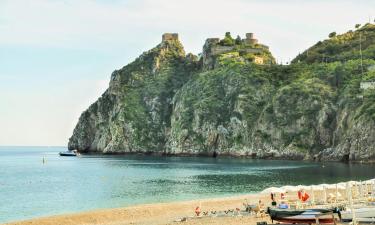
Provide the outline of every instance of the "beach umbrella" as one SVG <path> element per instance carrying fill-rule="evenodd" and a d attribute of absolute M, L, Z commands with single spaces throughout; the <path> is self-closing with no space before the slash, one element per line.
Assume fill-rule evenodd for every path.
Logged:
<path fill-rule="evenodd" d="M 311 193 L 312 201 L 311 201 L 314 206 L 315 203 L 315 199 L 314 190 L 314 186 L 312 185 L 311 184 L 310 189 Z"/>
<path fill-rule="evenodd" d="M 323 194 L 324 198 L 323 196 L 324 200 L 324 203 L 328 202 L 327 201 L 327 190 L 325 186 L 323 186 L 324 196 Z"/>
<path fill-rule="evenodd" d="M 323 184 L 324 187 L 326 187 L 326 189 L 336 189 L 336 184 Z"/>
<path fill-rule="evenodd" d="M 351 185 L 348 181 L 347 188 L 347 198 L 348 196 L 349 204 L 351 209 L 352 215 L 352 224 L 357 224 L 356 222 L 356 218 L 354 209 L 353 204 L 352 193 L 351 189 Z"/>
<path fill-rule="evenodd" d="M 285 193 L 285 190 L 281 188 L 275 187 L 272 187 L 268 188 L 264 190 L 261 192 L 262 194 L 277 193 Z"/>
<path fill-rule="evenodd" d="M 337 184 L 337 189 L 342 190 L 346 190 L 346 183 L 342 182 Z"/>
<path fill-rule="evenodd" d="M 294 192 L 299 190 L 298 187 L 294 186 L 282 186 L 284 187 L 280 187 L 287 192 Z"/>
<path fill-rule="evenodd" d="M 359 187 L 359 197 L 362 198 L 364 196 L 363 185 L 361 181 L 360 180 Z"/>
<path fill-rule="evenodd" d="M 324 187 L 320 185 L 312 185 L 313 189 L 316 190 L 323 191 L 324 189 Z"/>
<path fill-rule="evenodd" d="M 302 185 L 298 185 L 297 187 L 296 185 L 297 190 L 305 190 L 309 188 L 309 186 Z"/>
<path fill-rule="evenodd" d="M 357 191 L 357 186 L 358 182 L 356 181 L 350 181 L 347 183 L 349 183 L 351 194 L 351 198 L 352 196 L 353 200 L 356 195 Z"/>

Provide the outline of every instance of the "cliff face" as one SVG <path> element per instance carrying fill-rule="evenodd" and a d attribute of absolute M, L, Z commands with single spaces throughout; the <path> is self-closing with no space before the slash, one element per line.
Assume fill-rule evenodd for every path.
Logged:
<path fill-rule="evenodd" d="M 356 58 L 322 63 L 309 63 L 302 58 L 287 66 L 271 64 L 257 65 L 239 44 L 227 51 L 213 56 L 204 51 L 204 62 L 191 54 L 186 55 L 181 44 L 176 37 L 170 37 L 153 49 L 144 53 L 133 62 L 112 74 L 109 88 L 101 97 L 82 114 L 69 142 L 69 148 L 87 152 L 121 153 L 130 152 L 149 152 L 165 154 L 236 155 L 244 155 L 263 158 L 283 158 L 329 160 L 374 160 L 375 154 L 373 144 L 375 140 L 375 89 L 360 89 L 360 83 L 375 78 L 375 53 L 362 61 Z M 274 59 L 268 51 L 258 53 L 253 56 Z M 373 38 L 372 43 L 368 43 L 364 51 L 369 52 L 375 45 Z"/>
<path fill-rule="evenodd" d="M 87 152 L 102 152 L 106 153 L 142 151 L 143 152 L 163 150 L 170 128 L 170 119 L 172 111 L 172 100 L 175 93 L 190 79 L 192 75 L 199 67 L 196 57 L 189 55 L 185 56 L 184 50 L 181 44 L 178 40 L 166 40 L 152 50 L 144 53 L 133 62 L 121 69 L 113 72 L 108 90 L 93 104 L 82 114 L 72 136 L 69 141 L 69 148 Z"/>

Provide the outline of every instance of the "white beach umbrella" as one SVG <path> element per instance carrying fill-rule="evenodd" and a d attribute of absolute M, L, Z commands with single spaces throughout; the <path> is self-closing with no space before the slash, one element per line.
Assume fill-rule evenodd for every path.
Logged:
<path fill-rule="evenodd" d="M 351 185 L 348 181 L 347 186 L 347 195 L 348 199 L 352 214 L 352 222 L 353 224 L 357 224 L 356 221 L 355 211 L 354 210 L 353 203 L 352 194 Z"/>
<path fill-rule="evenodd" d="M 328 195 L 330 198 L 341 197 L 342 195 L 338 192 L 337 194 L 329 193 Z"/>
<path fill-rule="evenodd" d="M 305 190 L 309 188 L 309 186 L 302 185 L 298 185 L 297 187 L 296 185 L 297 190 Z"/>
<path fill-rule="evenodd" d="M 337 189 L 341 190 L 345 190 L 346 188 L 346 183 L 342 182 L 337 184 Z"/>
<path fill-rule="evenodd" d="M 360 198 L 364 197 L 363 183 L 361 181 L 359 184 L 359 196 Z"/>
<path fill-rule="evenodd" d="M 348 181 L 349 184 L 353 186 L 354 185 L 356 185 L 360 182 L 356 181 Z"/>
<path fill-rule="evenodd" d="M 323 192 L 324 190 L 323 194 L 324 193 L 323 197 L 324 199 L 324 203 L 328 202 L 327 201 L 327 189 L 324 185 L 323 187 Z"/>
<path fill-rule="evenodd" d="M 283 189 L 287 192 L 294 192 L 299 190 L 297 186 L 282 186 L 284 187 L 280 187 Z"/>
<path fill-rule="evenodd" d="M 310 186 L 314 188 L 312 189 L 319 191 L 323 191 L 324 189 L 324 187 L 320 185 L 314 185 Z"/>
<path fill-rule="evenodd" d="M 315 204 L 315 200 L 314 189 L 314 185 L 311 185 L 310 188 L 311 193 L 312 201 L 311 201 L 313 205 Z"/>
<path fill-rule="evenodd" d="M 321 184 L 327 189 L 336 189 L 336 184 Z"/>
<path fill-rule="evenodd" d="M 268 188 L 264 190 L 261 192 L 262 194 L 277 193 L 285 193 L 285 190 L 281 188 L 275 187 L 272 187 Z"/>

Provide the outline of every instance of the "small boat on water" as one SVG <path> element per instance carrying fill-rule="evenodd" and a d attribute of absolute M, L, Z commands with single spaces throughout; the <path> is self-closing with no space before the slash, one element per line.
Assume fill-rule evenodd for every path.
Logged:
<path fill-rule="evenodd" d="M 71 151 L 59 152 L 59 155 L 62 156 L 78 156 L 79 154 L 77 150 L 75 150 Z"/>
<path fill-rule="evenodd" d="M 359 208 L 355 208 L 354 211 L 355 216 L 357 221 L 366 222 L 375 222 L 375 207 L 363 207 Z M 351 222 L 353 218 L 353 214 L 351 210 L 340 211 L 341 216 L 341 220 L 344 222 Z"/>
<path fill-rule="evenodd" d="M 335 217 L 334 219 L 333 213 L 335 213 L 335 210 L 331 209 L 300 209 L 302 210 L 286 209 L 270 208 L 268 209 L 268 213 L 270 216 L 272 221 L 274 220 L 279 222 L 286 223 L 294 223 L 311 224 L 315 223 L 317 218 L 319 219 L 319 223 L 323 224 L 326 223 L 334 223 Z"/>

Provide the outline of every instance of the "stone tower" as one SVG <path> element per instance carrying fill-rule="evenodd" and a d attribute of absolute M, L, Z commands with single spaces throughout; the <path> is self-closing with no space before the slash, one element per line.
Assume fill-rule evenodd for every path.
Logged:
<path fill-rule="evenodd" d="M 162 36 L 162 42 L 172 40 L 178 40 L 178 33 L 164 33 Z"/>
<path fill-rule="evenodd" d="M 251 45 L 258 44 L 258 40 L 254 38 L 254 34 L 252 33 L 246 33 L 246 39 L 244 39 L 244 42 L 247 44 Z"/>

